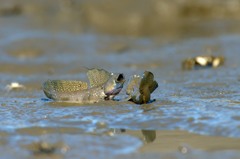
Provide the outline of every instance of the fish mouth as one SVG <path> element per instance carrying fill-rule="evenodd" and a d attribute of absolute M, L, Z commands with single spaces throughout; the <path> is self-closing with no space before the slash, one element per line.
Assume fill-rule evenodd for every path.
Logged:
<path fill-rule="evenodd" d="M 124 74 L 120 73 L 122 74 L 119 74 L 116 80 L 116 82 L 121 83 L 125 82 L 125 79 Z"/>
<path fill-rule="evenodd" d="M 119 94 L 123 87 L 123 85 L 125 81 L 125 79 L 124 74 L 120 73 L 121 74 L 116 74 L 118 75 L 114 77 L 113 81 L 109 81 L 112 82 L 107 84 L 110 84 L 110 88 L 109 85 L 105 86 L 104 92 L 105 91 L 106 91 L 105 94 L 109 100 L 110 99 L 111 99 L 118 94 Z"/>
<path fill-rule="evenodd" d="M 123 87 L 118 87 L 120 88 L 117 88 L 113 90 L 106 93 L 104 93 L 108 96 L 120 94 L 118 93 L 121 91 Z"/>
<path fill-rule="evenodd" d="M 106 97 L 103 99 L 108 100 L 113 99 L 118 93 L 119 95 L 119 93 L 123 87 L 119 87 L 119 88 L 113 90 L 106 93 L 105 92 Z"/>

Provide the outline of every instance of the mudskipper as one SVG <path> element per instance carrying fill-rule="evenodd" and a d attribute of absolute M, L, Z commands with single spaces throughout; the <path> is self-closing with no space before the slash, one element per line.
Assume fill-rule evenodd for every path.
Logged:
<path fill-rule="evenodd" d="M 88 83 L 87 82 L 72 80 L 49 80 L 43 83 L 43 90 L 45 94 L 47 97 L 56 101 L 72 102 L 77 103 L 93 103 L 100 102 L 100 101 L 113 99 L 121 90 L 125 81 L 125 79 L 124 75 L 120 73 L 114 74 L 102 69 L 89 69 L 87 73 L 87 74 L 89 81 L 90 87 L 88 87 Z"/>
<path fill-rule="evenodd" d="M 126 94 L 129 96 L 128 99 L 128 100 L 132 101 L 137 104 L 143 104 L 148 103 L 151 99 L 151 93 L 158 87 L 158 83 L 154 80 L 154 76 L 153 73 L 149 72 L 150 71 L 145 71 L 143 75 L 144 76 L 133 75 L 130 79 L 126 90 Z"/>

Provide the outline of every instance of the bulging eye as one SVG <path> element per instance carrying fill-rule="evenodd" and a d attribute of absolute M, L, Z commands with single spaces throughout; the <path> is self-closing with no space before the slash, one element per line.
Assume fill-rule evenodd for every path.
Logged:
<path fill-rule="evenodd" d="M 124 75 L 123 74 L 119 74 L 116 80 L 116 82 L 121 82 L 125 80 Z"/>

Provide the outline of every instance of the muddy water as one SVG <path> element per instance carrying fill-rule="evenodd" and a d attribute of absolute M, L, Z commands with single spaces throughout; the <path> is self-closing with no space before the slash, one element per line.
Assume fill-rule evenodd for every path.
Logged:
<path fill-rule="evenodd" d="M 137 158 L 210 158 L 214 159 L 225 158 L 240 158 L 240 114 L 239 88 L 240 72 L 239 65 L 240 36 L 228 30 L 222 34 L 212 36 L 179 38 L 180 31 L 175 38 L 155 37 L 132 37 L 101 34 L 92 32 L 76 33 L 71 31 L 55 30 L 51 27 L 44 27 L 43 23 L 35 24 L 28 13 L 34 14 L 27 4 L 22 11 L 9 8 L 0 19 L 0 106 L 0 158 L 97 158 Z M 124 73 L 128 77 L 133 74 L 141 74 L 145 70 L 152 71 L 160 86 L 151 97 L 157 101 L 144 105 L 137 105 L 130 102 L 121 101 L 125 96 L 124 90 L 116 97 L 117 101 L 108 101 L 91 105 L 69 104 L 47 100 L 41 89 L 41 84 L 48 79 L 75 79 L 86 80 L 86 69 L 94 67 L 101 68 L 114 72 Z M 224 66 L 214 69 L 207 69 L 187 71 L 181 70 L 181 61 L 187 58 L 204 54 L 224 55 L 226 59 Z M 12 82 L 18 82 L 22 87 L 14 89 L 9 88 Z M 220 23 L 212 22 L 208 29 L 213 28 Z M 231 24 L 224 21 L 221 26 L 228 26 Z M 59 19 L 55 23 L 59 26 Z M 26 15 L 13 15 L 23 13 Z"/>

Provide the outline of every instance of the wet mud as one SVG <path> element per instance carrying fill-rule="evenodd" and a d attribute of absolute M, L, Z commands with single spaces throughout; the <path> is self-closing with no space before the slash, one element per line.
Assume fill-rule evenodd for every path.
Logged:
<path fill-rule="evenodd" d="M 227 1 L 223 3 L 202 1 L 191 3 L 187 1 L 149 1 L 149 8 L 129 2 L 91 1 L 16 1 L 8 1 L 0 0 L 0 109 L 0 158 L 57 158 L 113 158 L 177 158 L 207 158 L 211 159 L 228 158 L 232 159 L 240 158 L 240 117 L 239 112 L 240 104 L 239 99 L 240 65 L 239 24 L 238 17 L 240 9 L 238 1 Z M 132 74 L 140 74 L 147 70 L 153 73 L 159 87 L 151 95 L 152 103 L 140 105 L 120 100 L 125 97 L 126 87 L 116 97 L 116 101 L 105 101 L 93 104 L 83 104 L 56 102 L 46 98 L 42 90 L 42 83 L 48 79 L 79 80 L 86 81 L 86 68 L 102 68 L 111 72 L 124 73 L 127 80 Z M 193 70 L 183 70 L 181 66 L 184 59 L 205 55 L 224 56 L 224 64 L 216 68 L 208 68 Z M 126 6 L 133 9 L 127 13 Z M 161 18 L 156 22 L 156 14 Z M 164 7 L 160 13 L 158 7 Z M 112 19 L 118 19 L 114 24 Z M 156 6 L 154 11 L 151 6 Z M 109 6 L 103 5 L 108 2 Z M 171 14 L 166 11 L 171 10 Z"/>

